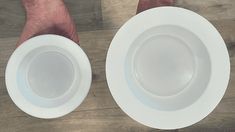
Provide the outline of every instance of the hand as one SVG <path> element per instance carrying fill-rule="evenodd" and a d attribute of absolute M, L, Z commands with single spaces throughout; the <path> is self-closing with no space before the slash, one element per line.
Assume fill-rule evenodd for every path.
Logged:
<path fill-rule="evenodd" d="M 165 6 L 170 6 L 174 5 L 175 1 L 176 0 L 139 0 L 139 1 L 136 14 L 137 14 L 148 9 L 156 7 Z"/>
<path fill-rule="evenodd" d="M 63 1 L 64 0 L 22 0 L 24 6 L 26 11 L 26 17 L 27 19 L 24 27 L 17 45 L 18 46 L 28 39 L 35 36 L 45 34 L 55 34 L 67 37 L 77 43 L 79 43 L 79 39 L 77 34 L 75 25 Z"/>

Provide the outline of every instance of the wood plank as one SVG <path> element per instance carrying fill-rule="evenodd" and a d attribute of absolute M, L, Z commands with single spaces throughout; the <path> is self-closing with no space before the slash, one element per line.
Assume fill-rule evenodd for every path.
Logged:
<path fill-rule="evenodd" d="M 24 131 L 28 130 L 33 131 L 79 131 L 111 131 L 109 130 L 118 131 L 149 131 L 154 129 L 143 126 L 136 122 L 131 119 L 125 114 L 122 111 L 117 105 L 113 99 L 108 89 L 105 77 L 105 70 L 104 66 L 106 53 L 111 40 L 116 31 L 117 30 L 110 30 L 106 31 L 83 32 L 79 33 L 81 40 L 81 46 L 89 56 L 92 65 L 93 73 L 93 82 L 91 88 L 87 97 L 81 105 L 74 111 L 66 116 L 57 119 L 47 120 L 40 119 L 34 118 L 26 114 L 19 109 L 14 104 L 11 100 L 6 91 L 5 85 L 0 85 L 5 87 L 0 89 L 0 112 L 0 126 L 7 126 L 5 127 L 0 127 L 2 131 L 12 131 L 16 130 L 20 131 Z M 0 39 L 0 43 L 3 42 L 9 46 L 4 48 L 4 54 L 11 54 L 5 51 L 13 51 L 15 47 L 14 41 L 18 38 L 12 38 L 8 39 Z M 0 82 L 3 83 L 5 77 L 1 77 Z M 1 48 L 3 44 L 0 44 Z"/>
<path fill-rule="evenodd" d="M 70 13 L 73 18 L 76 25 L 78 31 L 88 31 L 100 29 L 102 28 L 102 26 L 101 1 L 99 0 L 65 0 L 65 3 L 68 8 Z M 0 38 L 11 37 L 15 37 L 19 36 L 21 32 L 24 25 L 25 19 L 25 13 L 23 8 L 21 4 L 21 0 L 1 0 L 0 9 Z"/>
<path fill-rule="evenodd" d="M 105 59 L 108 47 L 114 35 L 117 30 L 98 30 L 100 31 L 81 32 L 79 33 L 81 40 L 81 46 L 88 55 L 90 59 L 92 65 L 93 75 L 93 81 L 90 92 L 87 97 L 81 105 L 74 111 L 70 114 L 64 117 L 47 122 L 47 120 L 40 120 L 31 117 L 19 110 L 13 103 L 7 93 L 4 85 L 2 83 L 0 86 L 4 86 L 4 90 L 0 89 L 0 112 L 1 110 L 0 117 L 5 120 L 0 124 L 4 124 L 8 123 L 13 120 L 13 124 L 24 125 L 33 121 L 39 125 L 32 124 L 30 125 L 26 125 L 28 129 L 43 127 L 43 130 L 59 130 L 57 129 L 66 130 L 59 127 L 61 121 L 65 126 L 73 131 L 74 130 L 102 130 L 102 131 L 108 128 L 110 129 L 117 130 L 118 128 L 114 125 L 108 126 L 104 125 L 108 122 L 111 123 L 115 123 L 123 128 L 123 130 L 137 131 L 138 130 L 147 131 L 154 130 L 144 126 L 131 119 L 125 114 L 122 111 L 117 105 L 113 99 L 108 89 L 105 77 Z M 184 131 L 191 130 L 206 130 L 214 130 L 217 125 L 220 128 L 232 128 L 235 120 L 235 88 L 234 90 L 235 77 L 234 79 L 235 74 L 232 71 L 231 75 L 231 78 L 228 89 L 225 96 L 213 113 L 200 122 L 194 125 L 182 130 Z M 4 48 L 4 51 L 13 51 L 14 47 L 15 47 L 14 43 L 17 38 L 12 38 L 8 39 L 0 39 L 0 43 L 3 42 L 9 46 Z M 113 114 L 119 114 L 114 117 L 107 114 L 110 113 L 104 114 L 108 111 L 114 111 Z M 231 53 L 235 52 L 234 49 L 229 48 L 229 52 Z M 234 63 L 234 58 L 232 55 L 231 60 L 232 64 Z M 1 77 L 0 80 L 1 84 L 4 80 L 4 77 Z M 94 125 L 94 129 L 89 127 L 89 123 L 90 124 Z M 6 131 L 11 128 L 14 126 L 9 126 L 11 127 L 6 127 Z M 19 128 L 23 131 L 27 128 Z M 6 52 L 3 54 L 10 54 L 10 52 Z M 84 129 L 86 125 L 89 129 Z M 232 70 L 234 69 L 234 65 L 232 65 Z M 94 113 L 99 114 L 94 116 Z M 105 115 L 98 115 L 102 113 Z M 84 119 L 83 116 L 88 117 Z M 49 127 L 51 125 L 54 127 Z M 47 123 L 43 122 L 46 121 Z"/>
<path fill-rule="evenodd" d="M 194 0 L 176 0 L 176 6 L 185 8 L 194 11 L 210 20 L 214 20 L 229 19 L 235 19 L 235 13 L 234 15 L 235 9 L 235 1 L 233 0 L 222 0 L 224 1 L 218 0 L 206 0 L 202 1 Z"/>
<path fill-rule="evenodd" d="M 61 132 L 66 131 L 72 132 L 79 131 L 85 132 L 94 131 L 106 132 L 115 131 L 134 131 L 138 132 L 147 131 L 153 130 L 151 129 L 143 126 L 134 122 L 120 111 L 120 109 L 100 109 L 102 110 L 98 110 L 82 111 L 74 112 L 66 116 L 61 118 L 48 120 L 38 119 L 29 116 L 25 116 L 11 117 L 1 118 L 0 123 L 0 124 L 5 127 L 1 127 L 1 132 L 6 132 L 13 131 L 17 130 L 19 132 L 23 132 L 28 131 L 32 132 L 45 131 L 57 131 Z"/>
<path fill-rule="evenodd" d="M 21 31 L 24 24 L 25 17 L 24 12 L 24 11 L 21 5 L 21 1 L 19 0 L 1 0 L 0 9 L 0 38 L 4 37 L 19 36 Z"/>
<path fill-rule="evenodd" d="M 136 9 L 138 1 L 139 0 L 105 0 L 101 0 L 102 4 L 102 9 L 103 25 L 103 29 L 112 29 L 121 27 L 126 21 L 136 14 Z"/>
<path fill-rule="evenodd" d="M 118 28 L 126 22 L 130 17 L 134 16 L 136 12 L 136 7 L 139 0 L 122 0 L 118 1 L 114 0 L 88 0 L 84 1 L 80 0 L 75 1 L 73 0 L 66 0 L 65 2 L 77 26 L 77 31 L 90 31 L 100 29 L 111 29 Z M 194 11 L 205 17 L 210 20 L 231 19 L 235 19 L 234 10 L 235 12 L 235 1 L 231 0 L 223 0 L 225 1 L 215 0 L 200 1 L 190 0 L 177 0 L 176 6 L 186 8 Z M 6 37 L 19 36 L 23 26 L 25 18 L 24 11 L 19 0 L 12 0 L 10 1 L 6 0 L 2 0 L 0 6 L 1 13 L 0 16 L 0 37 Z"/>
<path fill-rule="evenodd" d="M 4 73 L 7 62 L 11 54 L 15 48 L 15 44 L 18 38 L 13 36 L 18 36 L 23 25 L 24 17 L 23 11 L 18 0 L 6 1 L 8 0 L 2 0 L 0 6 L 0 78 L 0 132 L 19 131 L 30 131 L 34 132 L 41 131 L 86 131 L 84 132 L 95 131 L 105 132 L 114 131 L 161 131 L 159 130 L 150 128 L 140 124 L 129 117 L 118 107 L 110 93 L 106 82 L 105 73 L 105 61 L 107 50 L 112 39 L 119 27 L 132 16 L 134 16 L 138 0 L 122 0 L 118 1 L 114 0 L 89 0 L 85 1 L 79 0 L 78 1 L 70 0 L 65 1 L 72 15 L 75 19 L 81 41 L 80 45 L 87 54 L 91 62 L 93 75 L 93 81 L 88 96 L 81 105 L 73 112 L 63 117 L 57 119 L 47 120 L 34 118 L 26 114 L 14 105 L 7 93 L 4 79 L 5 77 Z M 204 119 L 196 124 L 183 129 L 177 130 L 178 131 L 235 131 L 235 47 L 235 16 L 234 12 L 235 8 L 235 1 L 231 0 L 226 0 L 222 1 L 218 0 L 196 1 L 192 0 L 177 0 L 176 6 L 183 7 L 195 11 L 208 19 L 219 31 L 223 37 L 227 45 L 229 51 L 231 64 L 231 78 L 225 95 L 214 111 Z M 6 18 L 7 15 L 12 18 Z"/>
<path fill-rule="evenodd" d="M 64 1 L 76 25 L 77 31 L 81 32 L 82 31 L 90 31 L 100 29 L 102 28 L 102 23 L 101 0 L 66 0 Z"/>

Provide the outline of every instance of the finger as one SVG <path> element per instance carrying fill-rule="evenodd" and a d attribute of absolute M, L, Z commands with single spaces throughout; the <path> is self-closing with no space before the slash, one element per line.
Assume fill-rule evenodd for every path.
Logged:
<path fill-rule="evenodd" d="M 61 32 L 62 33 L 58 34 L 66 37 L 70 39 L 76 43 L 79 44 L 79 38 L 77 32 L 76 27 L 73 20 L 71 18 L 65 23 L 57 24 L 58 28 L 56 28 L 61 30 L 62 31 L 57 31 L 57 33 Z"/>
<path fill-rule="evenodd" d="M 33 37 L 33 35 L 34 37 L 36 33 L 37 32 L 31 29 L 27 26 L 26 25 L 23 29 L 23 30 L 18 41 L 17 42 L 16 46 L 18 47 L 19 46 L 25 41 Z"/>

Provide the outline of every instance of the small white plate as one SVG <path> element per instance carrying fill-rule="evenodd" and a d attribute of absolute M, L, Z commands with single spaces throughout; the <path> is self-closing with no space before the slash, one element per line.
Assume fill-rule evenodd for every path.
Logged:
<path fill-rule="evenodd" d="M 208 115 L 216 106 L 222 98 L 224 94 L 228 84 L 230 72 L 230 65 L 228 52 L 224 42 L 218 31 L 214 27 L 213 25 L 204 18 L 193 12 L 182 8 L 172 7 L 160 7 L 145 11 L 135 16 L 123 25 L 112 40 L 107 56 L 106 65 L 106 75 L 110 91 L 115 100 L 122 110 L 135 120 L 150 127 L 162 129 L 175 129 L 185 127 L 193 124 L 199 121 Z"/>
<path fill-rule="evenodd" d="M 56 35 L 41 35 L 30 39 L 26 41 L 17 48 L 11 56 L 8 62 L 5 75 L 5 79 L 8 92 L 11 98 L 16 105 L 22 110 L 28 114 L 35 117 L 42 118 L 56 118 L 65 115 L 72 111 L 81 104 L 84 99 L 88 93 L 90 87 L 91 81 L 91 67 L 88 58 L 82 49 L 74 42 L 64 37 Z"/>

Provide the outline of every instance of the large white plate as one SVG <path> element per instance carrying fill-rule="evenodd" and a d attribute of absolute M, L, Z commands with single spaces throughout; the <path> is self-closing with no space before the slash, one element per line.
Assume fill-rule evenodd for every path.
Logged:
<path fill-rule="evenodd" d="M 106 75 L 109 88 L 113 97 L 122 110 L 132 118 L 141 123 L 150 127 L 162 129 L 175 129 L 185 127 L 193 124 L 199 121 L 208 115 L 213 110 L 223 97 L 228 84 L 230 72 L 230 67 L 229 56 L 223 39 L 213 25 L 204 18 L 193 12 L 182 8 L 172 7 L 160 7 L 145 11 L 135 16 L 125 23 L 119 30 L 112 41 L 107 54 L 106 67 Z"/>
<path fill-rule="evenodd" d="M 91 69 L 90 64 L 88 58 L 84 52 L 77 44 L 70 40 L 64 37 L 56 35 L 42 35 L 30 39 L 26 41 L 15 50 L 11 56 L 7 65 L 5 76 L 6 85 L 9 94 L 14 103 L 22 110 L 28 114 L 40 118 L 54 118 L 62 116 L 74 110 L 78 106 L 79 106 L 86 96 L 89 90 L 91 82 Z"/>

